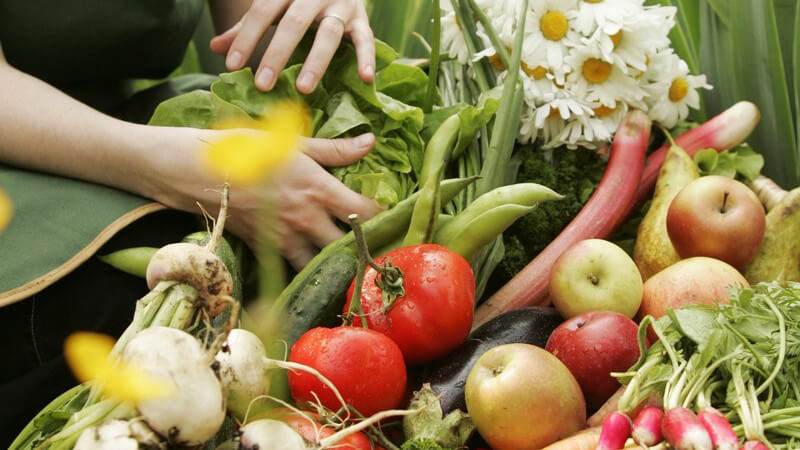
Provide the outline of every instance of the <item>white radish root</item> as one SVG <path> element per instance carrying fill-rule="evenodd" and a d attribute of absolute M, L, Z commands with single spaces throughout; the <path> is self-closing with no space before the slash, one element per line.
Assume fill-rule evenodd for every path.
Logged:
<path fill-rule="evenodd" d="M 130 341 L 123 352 L 122 359 L 136 368 L 155 378 L 167 382 L 173 390 L 172 394 L 165 397 L 146 400 L 138 403 L 137 408 L 149 426 L 169 442 L 184 445 L 198 445 L 212 438 L 220 428 L 225 418 L 225 400 L 220 382 L 208 364 L 209 360 L 199 342 L 191 335 L 178 329 L 163 327 L 153 327 L 141 331 Z"/>
<path fill-rule="evenodd" d="M 252 401 L 268 392 L 270 384 L 270 378 L 264 360 L 266 353 L 262 342 L 256 335 L 249 331 L 237 328 L 230 331 L 225 343 L 215 357 L 216 367 L 227 396 L 228 409 L 240 420 L 244 420 Z"/>
<path fill-rule="evenodd" d="M 75 450 L 137 450 L 141 447 L 147 448 L 157 446 L 160 440 L 156 434 L 145 424 L 141 420 L 133 419 L 129 420 L 111 420 L 94 427 L 87 428 L 80 436 L 74 447 Z"/>
<path fill-rule="evenodd" d="M 261 419 L 249 423 L 241 428 L 240 445 L 240 450 L 308 450 L 304 439 L 286 423 L 270 419 Z"/>

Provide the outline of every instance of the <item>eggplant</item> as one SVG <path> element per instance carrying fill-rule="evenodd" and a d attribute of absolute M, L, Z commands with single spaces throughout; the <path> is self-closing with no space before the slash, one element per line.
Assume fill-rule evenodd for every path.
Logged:
<path fill-rule="evenodd" d="M 528 307 L 506 312 L 489 321 L 474 331 L 464 343 L 444 357 L 429 364 L 422 372 L 419 386 L 428 382 L 436 394 L 438 394 L 444 415 L 458 409 L 466 412 L 465 393 L 465 384 L 471 369 L 480 356 L 490 349 L 500 345 L 515 343 L 527 343 L 544 348 L 550 335 L 563 320 L 554 308 Z"/>

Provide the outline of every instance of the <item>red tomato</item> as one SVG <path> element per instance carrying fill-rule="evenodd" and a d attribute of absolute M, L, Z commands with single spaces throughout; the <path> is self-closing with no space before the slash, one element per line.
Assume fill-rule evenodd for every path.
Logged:
<path fill-rule="evenodd" d="M 345 327 L 329 328 L 319 327 L 308 331 L 293 345 L 289 357 L 290 361 L 313 367 L 332 382 L 337 388 L 346 402 L 366 416 L 385 410 L 398 407 L 404 398 L 406 383 L 406 368 L 401 351 L 393 341 L 377 331 L 356 327 Z M 287 375 L 292 396 L 297 403 L 315 402 L 312 392 L 316 393 L 324 407 L 336 411 L 342 406 L 333 392 L 311 373 L 290 370 Z"/>
<path fill-rule="evenodd" d="M 475 295 L 475 280 L 469 263 L 460 255 L 442 246 L 435 244 L 423 244 L 395 249 L 375 261 L 380 266 L 388 261 L 402 271 L 405 295 L 396 299 L 387 312 L 382 301 L 382 292 L 375 282 L 379 274 L 374 268 L 368 267 L 365 273 L 361 301 L 369 327 L 387 335 L 398 344 L 408 364 L 417 364 L 430 361 L 444 355 L 458 346 L 467 338 L 472 325 Z M 354 281 L 350 286 L 344 311 L 348 311 L 354 288 Z M 360 326 L 360 318 L 355 318 L 352 325 Z"/>
<path fill-rule="evenodd" d="M 319 416 L 315 413 L 306 411 L 306 415 L 314 419 L 310 420 L 295 412 L 292 412 L 278 419 L 289 425 L 305 439 L 310 442 L 316 443 L 320 440 L 335 434 L 335 430 L 328 426 L 323 426 L 319 421 Z M 359 450 L 372 450 L 372 446 L 368 438 L 361 432 L 356 432 L 345 437 L 334 446 L 338 447 Z"/>

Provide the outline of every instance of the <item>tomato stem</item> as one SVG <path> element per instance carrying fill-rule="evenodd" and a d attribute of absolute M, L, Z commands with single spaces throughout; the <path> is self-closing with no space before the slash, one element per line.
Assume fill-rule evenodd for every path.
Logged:
<path fill-rule="evenodd" d="M 363 284 L 364 273 L 366 269 L 366 265 L 371 262 L 374 266 L 374 262 L 370 256 L 368 247 L 364 238 L 362 229 L 359 221 L 358 214 L 351 214 L 348 218 L 352 228 L 357 246 L 358 252 L 358 259 L 356 276 L 354 286 L 353 295 L 345 319 L 347 322 L 351 322 L 355 314 L 359 317 L 364 328 L 369 328 L 364 315 L 361 303 L 361 295 Z"/>
<path fill-rule="evenodd" d="M 375 284 L 381 291 L 382 299 L 385 313 L 390 309 L 397 298 L 405 295 L 402 271 L 397 267 L 392 265 L 391 261 L 387 259 L 383 265 L 377 264 L 371 256 L 359 222 L 357 214 L 351 214 L 349 218 L 357 246 L 359 263 L 358 264 L 353 296 L 348 313 L 350 315 L 355 307 L 359 313 L 363 315 L 363 310 L 360 303 L 361 294 L 363 286 L 363 277 L 367 264 L 375 270 L 380 275 L 375 277 Z M 366 324 L 362 317 L 362 323 L 366 328 Z"/>

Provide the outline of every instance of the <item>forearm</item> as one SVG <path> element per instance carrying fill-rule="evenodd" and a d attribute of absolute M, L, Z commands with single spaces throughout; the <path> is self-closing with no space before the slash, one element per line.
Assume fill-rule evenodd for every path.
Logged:
<path fill-rule="evenodd" d="M 152 160 L 158 157 L 175 158 L 167 153 L 175 151 L 176 129 L 161 129 L 128 123 L 103 114 L 77 101 L 49 85 L 9 66 L 0 55 L 0 141 L 0 162 L 15 166 L 67 176 L 112 186 L 145 196 L 154 197 L 159 187 L 156 183 Z"/>

